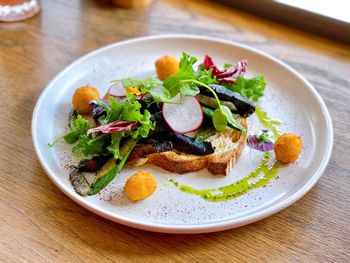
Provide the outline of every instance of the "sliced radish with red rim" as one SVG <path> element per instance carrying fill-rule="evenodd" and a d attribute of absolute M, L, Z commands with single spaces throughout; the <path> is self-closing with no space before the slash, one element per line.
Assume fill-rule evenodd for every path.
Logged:
<path fill-rule="evenodd" d="M 195 97 L 189 96 L 183 96 L 180 100 L 179 97 L 175 97 L 174 103 L 164 103 L 162 111 L 164 118 L 167 123 L 172 130 L 178 133 L 184 134 L 199 129 L 203 121 L 203 113 L 202 108 L 199 102 Z"/>
<path fill-rule="evenodd" d="M 106 94 L 106 96 L 112 96 L 118 98 L 122 98 L 126 97 L 126 93 L 125 89 L 122 84 L 121 82 L 114 82 L 109 85 L 108 90 Z"/>

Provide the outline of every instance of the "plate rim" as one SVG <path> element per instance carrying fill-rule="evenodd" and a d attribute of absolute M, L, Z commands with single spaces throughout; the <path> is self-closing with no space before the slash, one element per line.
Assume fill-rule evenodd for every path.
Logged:
<path fill-rule="evenodd" d="M 189 34 L 166 34 L 150 36 L 138 37 L 116 42 L 96 49 L 80 57 L 72 62 L 62 70 L 49 82 L 41 93 L 36 103 L 32 116 L 31 129 L 34 148 L 40 163 L 50 180 L 67 196 L 78 204 L 92 212 L 110 220 L 130 227 L 156 232 L 166 233 L 191 234 L 215 232 L 234 228 L 249 224 L 258 221 L 278 212 L 291 205 L 305 195 L 317 182 L 323 174 L 329 162 L 333 150 L 334 138 L 333 127 L 331 117 L 326 105 L 320 95 L 312 85 L 301 74 L 285 63 L 269 54 L 241 43 L 214 37 Z M 88 58 L 106 50 L 122 45 L 151 40 L 174 39 L 190 39 L 217 42 L 230 45 L 250 51 L 271 60 L 288 71 L 302 81 L 305 86 L 309 89 L 319 105 L 326 122 L 328 137 L 324 155 L 320 162 L 320 165 L 307 183 L 305 184 L 297 191 L 282 202 L 277 203 L 261 211 L 246 215 L 236 219 L 228 219 L 223 221 L 211 223 L 183 225 L 160 224 L 147 222 L 142 223 L 138 220 L 128 218 L 109 212 L 98 206 L 90 203 L 84 198 L 73 193 L 71 189 L 62 182 L 56 179 L 55 173 L 51 171 L 39 149 L 39 142 L 37 139 L 37 124 L 39 109 L 50 87 L 63 75 L 78 63 Z"/>

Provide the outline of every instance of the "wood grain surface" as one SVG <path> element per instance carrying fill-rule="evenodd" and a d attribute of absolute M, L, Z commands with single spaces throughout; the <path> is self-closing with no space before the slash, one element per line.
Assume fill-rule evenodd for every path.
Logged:
<path fill-rule="evenodd" d="M 219 5 L 212 1 L 180 1 L 172 0 L 156 1 L 152 7 L 146 10 L 118 9 L 108 2 L 87 0 L 74 1 L 64 0 L 44 0 L 40 15 L 20 23 L 0 23 L 0 87 L 1 91 L 0 116 L 1 129 L 0 138 L 0 262 L 350 262 L 350 101 L 350 47 L 298 30 Z M 132 229 L 106 220 L 84 209 L 64 195 L 48 178 L 41 167 L 34 152 L 31 136 L 31 115 L 37 99 L 48 82 L 61 70 L 80 56 L 99 47 L 132 37 L 164 33 L 190 33 L 219 37 L 243 43 L 267 52 L 292 66 L 302 74 L 314 85 L 328 106 L 333 120 L 335 135 L 335 145 L 330 163 L 324 175 L 313 189 L 304 197 L 286 209 L 266 219 L 244 227 L 217 233 L 196 235 L 177 235 L 159 234 Z"/>

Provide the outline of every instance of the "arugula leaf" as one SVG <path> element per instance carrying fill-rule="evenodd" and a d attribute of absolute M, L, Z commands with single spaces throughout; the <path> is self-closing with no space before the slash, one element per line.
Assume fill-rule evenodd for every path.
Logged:
<path fill-rule="evenodd" d="M 90 129 L 90 125 L 89 121 L 84 118 L 80 115 L 78 115 L 76 119 L 70 123 L 70 130 L 64 135 L 58 138 L 53 142 L 48 144 L 50 146 L 48 147 L 53 147 L 56 143 L 62 139 L 64 139 L 66 143 L 71 144 L 72 144 L 78 141 L 81 135 L 85 135 L 88 129 Z"/>
<path fill-rule="evenodd" d="M 163 82 L 164 87 L 168 90 L 170 97 L 171 98 L 175 97 L 180 91 L 181 84 L 180 83 L 181 79 L 174 75 L 170 76 Z"/>
<path fill-rule="evenodd" d="M 139 137 L 146 138 L 151 130 L 155 129 L 155 123 L 151 121 L 151 114 L 146 109 L 142 115 L 140 111 L 142 105 L 137 101 L 135 96 L 131 95 L 127 95 L 126 101 L 121 102 L 114 98 L 111 98 L 111 102 L 107 105 L 101 101 L 97 101 L 105 110 L 107 114 L 99 119 L 100 124 L 107 124 L 119 120 L 125 120 L 139 123 L 136 129 L 111 134 L 105 134 L 100 136 L 94 137 L 90 134 L 89 136 L 87 132 L 91 127 L 89 121 L 85 119 L 79 114 L 76 119 L 70 126 L 70 130 L 64 135 L 57 139 L 51 144 L 48 145 L 52 147 L 59 140 L 64 139 L 67 143 L 72 144 L 76 143 L 72 150 L 74 152 L 81 153 L 87 157 L 99 154 L 105 154 L 109 152 L 113 154 L 116 159 L 120 159 L 120 140 L 126 136 L 130 136 L 135 139 Z"/>
<path fill-rule="evenodd" d="M 89 195 L 93 195 L 97 193 L 107 186 L 115 177 L 121 170 L 123 167 L 126 161 L 137 142 L 137 140 L 131 139 L 130 139 L 124 144 L 125 148 L 121 150 L 121 156 L 122 156 L 116 165 L 110 170 L 104 176 L 96 178 L 95 179 L 91 186 L 91 189 Z"/>
<path fill-rule="evenodd" d="M 51 147 L 60 140 L 63 139 L 69 144 L 77 144 L 72 148 L 73 152 L 77 152 L 81 153 L 86 157 L 95 155 L 96 154 L 100 154 L 105 152 L 104 147 L 106 143 L 109 139 L 107 135 L 104 135 L 93 138 L 91 135 L 87 135 L 87 131 L 91 128 L 91 126 L 88 120 L 84 118 L 80 115 L 78 115 L 74 122 L 72 122 L 70 126 L 70 130 L 64 135 L 60 137 L 50 144 L 48 145 Z"/>
<path fill-rule="evenodd" d="M 80 133 L 75 130 L 71 131 L 70 131 L 65 135 L 63 136 L 63 140 L 64 139 L 66 143 L 71 144 L 75 143 L 79 138 L 80 134 Z"/>
<path fill-rule="evenodd" d="M 123 87 L 131 86 L 132 87 L 139 87 L 142 82 L 141 80 L 134 78 L 126 78 L 119 80 L 115 80 L 111 82 L 118 82 L 120 81 L 122 83 Z"/>
<path fill-rule="evenodd" d="M 130 78 L 126 78 L 118 80 L 114 80 L 111 82 L 122 82 L 123 86 L 125 87 L 129 86 L 133 87 L 137 87 L 141 90 L 139 91 L 147 92 L 149 87 L 150 87 L 154 85 L 161 85 L 162 83 L 159 79 L 151 77 L 151 78 L 144 79 L 142 80 L 137 78 L 133 78 L 129 77 Z M 145 89 L 147 90 L 142 90 Z"/>
<path fill-rule="evenodd" d="M 197 95 L 200 91 L 198 87 L 190 84 L 188 83 L 183 83 L 180 87 L 180 93 L 185 96 L 193 96 Z"/>
<path fill-rule="evenodd" d="M 186 96 L 193 96 L 199 93 L 199 89 L 196 84 L 192 83 L 188 81 L 183 83 L 184 80 L 196 80 L 197 76 L 194 71 L 193 66 L 196 62 L 197 58 L 191 56 L 185 53 L 183 53 L 182 57 L 179 63 L 179 71 L 174 75 L 170 76 L 163 82 L 163 86 L 167 89 L 169 93 L 171 98 L 175 97 L 179 93 L 180 93 Z"/>
<path fill-rule="evenodd" d="M 72 151 L 75 153 L 82 153 L 85 157 L 89 157 L 98 154 L 102 154 L 106 153 L 105 149 L 105 145 L 108 140 L 109 140 L 109 136 L 107 135 L 103 135 L 93 138 L 92 139 L 90 135 L 81 135 L 79 138 L 78 143 L 73 147 Z"/>
<path fill-rule="evenodd" d="M 206 84 L 216 84 L 217 82 L 216 77 L 214 76 L 212 76 L 212 69 L 210 69 L 208 70 L 203 67 L 203 69 L 198 72 L 197 80 Z"/>
<path fill-rule="evenodd" d="M 182 57 L 180 60 L 179 65 L 179 69 L 180 69 L 176 75 L 177 76 L 180 78 L 196 78 L 195 71 L 194 73 L 193 65 L 197 62 L 197 58 L 196 57 L 192 57 L 184 52 L 183 51 Z"/>
<path fill-rule="evenodd" d="M 255 77 L 248 79 L 241 76 L 236 79 L 235 83 L 222 83 L 225 87 L 235 92 L 239 93 L 245 97 L 251 99 L 256 102 L 262 96 L 263 96 L 266 85 L 266 81 L 262 75 L 260 75 Z"/>
<path fill-rule="evenodd" d="M 121 80 L 122 83 L 125 88 L 127 86 L 138 87 L 141 92 L 145 93 L 149 92 L 152 96 L 154 98 L 155 102 L 168 102 L 170 98 L 170 95 L 168 90 L 164 88 L 162 83 L 159 79 L 155 78 L 150 78 L 142 80 L 134 78 L 126 78 Z"/>
<path fill-rule="evenodd" d="M 170 98 L 170 95 L 168 90 L 166 89 L 161 85 L 154 85 L 150 87 L 149 92 L 154 99 L 155 102 L 168 102 Z"/>

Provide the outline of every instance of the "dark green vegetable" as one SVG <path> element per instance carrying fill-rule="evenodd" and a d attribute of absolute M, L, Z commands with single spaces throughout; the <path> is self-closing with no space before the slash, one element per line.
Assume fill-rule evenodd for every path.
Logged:
<path fill-rule="evenodd" d="M 203 128 L 198 131 L 195 135 L 195 140 L 200 142 L 205 141 L 216 133 L 215 129 L 211 127 L 206 127 L 208 128 Z"/>
<path fill-rule="evenodd" d="M 245 134 L 246 132 L 244 128 L 241 125 L 235 118 L 227 107 L 223 106 L 222 106 L 225 115 L 227 112 L 227 125 L 232 128 L 243 132 Z M 210 118 L 214 118 L 214 117 L 215 110 L 208 107 L 204 105 L 202 105 L 203 112 L 206 116 Z M 216 120 L 216 124 L 220 124 L 222 120 Z M 216 116 L 215 118 L 221 118 L 221 116 Z M 214 125 L 214 122 L 213 123 Z"/>
<path fill-rule="evenodd" d="M 201 103 L 210 107 L 214 108 L 218 108 L 218 105 L 216 99 L 211 97 L 200 94 L 197 94 L 196 97 L 200 102 Z M 225 101 L 221 101 L 221 104 L 230 108 L 231 111 L 236 111 L 236 109 L 235 105 L 231 102 Z"/>
<path fill-rule="evenodd" d="M 97 172 L 95 177 L 94 180 L 93 184 L 100 178 L 104 177 L 111 171 L 116 167 L 116 161 L 112 156 Z"/>
<path fill-rule="evenodd" d="M 208 86 L 210 86 L 216 94 L 218 98 L 219 98 L 222 105 L 224 105 L 223 101 L 227 102 L 231 102 L 234 105 L 235 109 L 230 109 L 237 111 L 237 113 L 244 117 L 247 117 L 252 114 L 255 110 L 255 106 L 252 101 L 244 97 L 240 94 L 236 92 L 234 92 L 221 85 L 216 84 L 212 84 Z M 200 87 L 200 94 L 205 96 L 212 97 L 214 98 L 213 93 L 205 87 Z"/>
<path fill-rule="evenodd" d="M 89 195 L 94 195 L 99 192 L 109 184 L 121 170 L 123 167 L 131 152 L 135 146 L 138 140 L 130 138 L 127 142 L 126 141 L 123 145 L 120 150 L 120 153 L 122 157 L 120 160 L 117 160 L 117 164 L 114 159 L 115 158 L 111 158 L 101 169 L 97 174 L 94 181 L 91 186 L 91 191 L 90 189 Z"/>
<path fill-rule="evenodd" d="M 214 114 L 214 110 L 213 109 L 206 107 L 208 106 L 202 105 L 201 104 L 203 112 L 207 117 L 212 118 Z"/>

